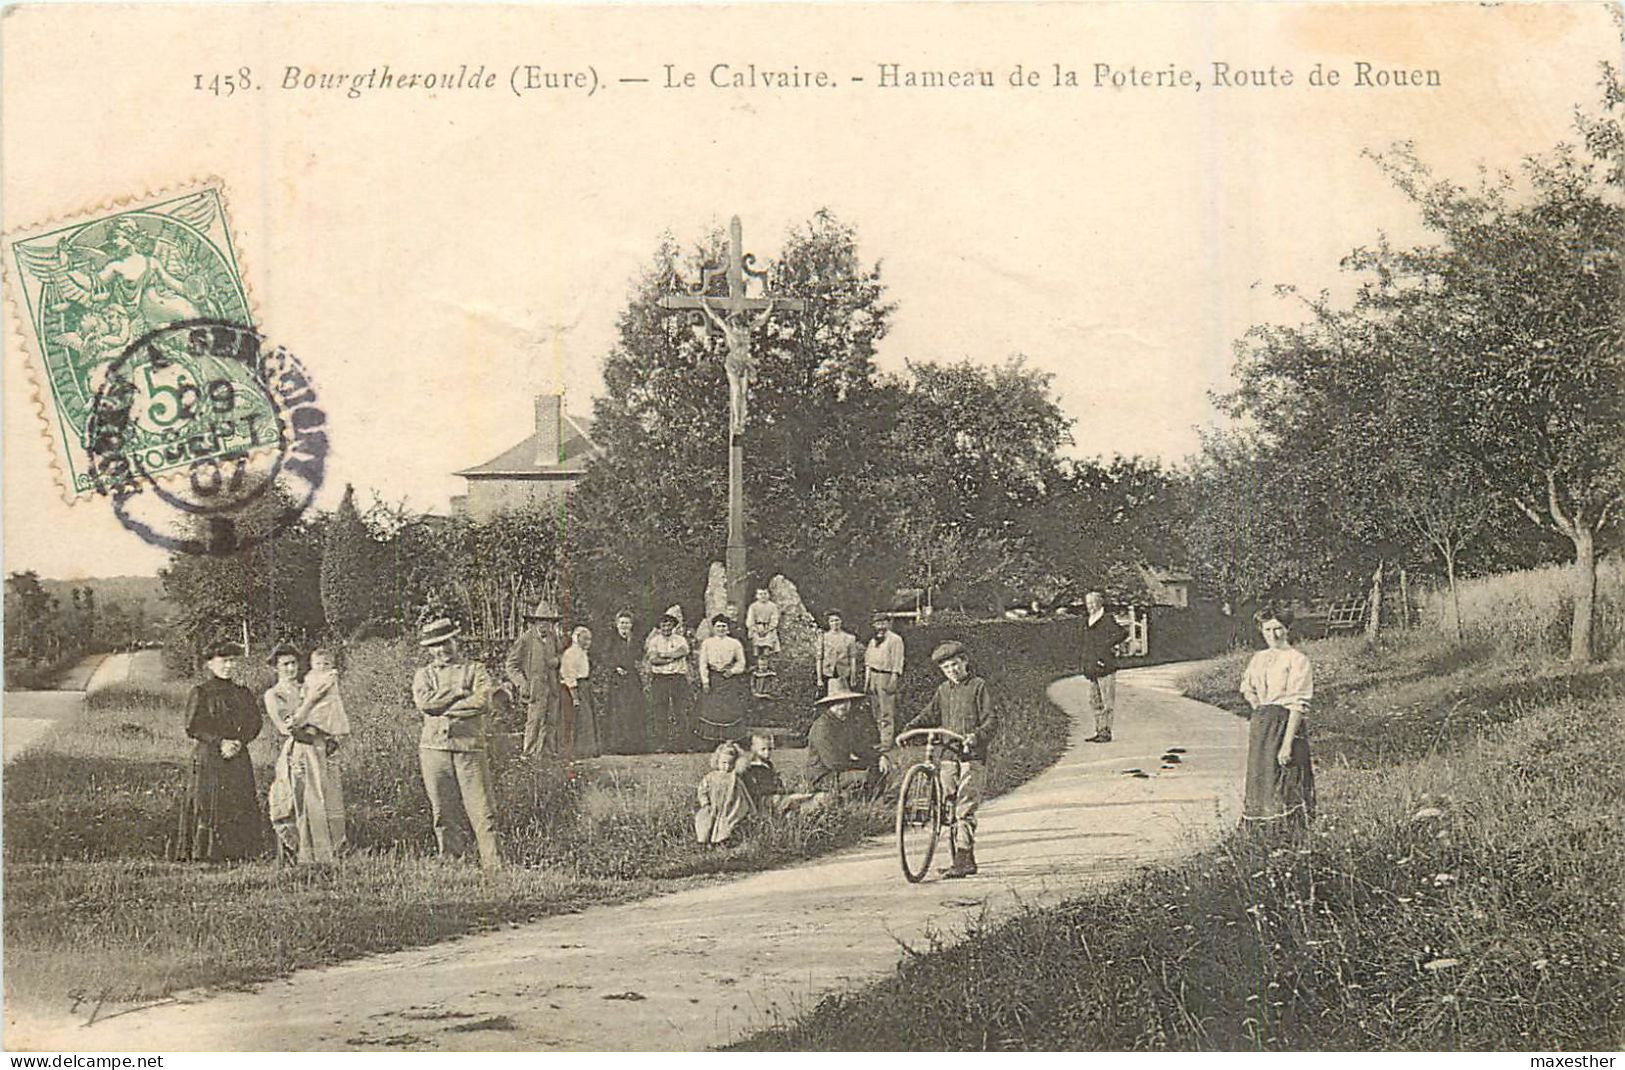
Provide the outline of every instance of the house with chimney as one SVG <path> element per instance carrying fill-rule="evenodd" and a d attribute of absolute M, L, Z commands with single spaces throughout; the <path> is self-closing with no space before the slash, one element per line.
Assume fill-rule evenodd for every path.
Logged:
<path fill-rule="evenodd" d="M 467 480 L 467 493 L 452 499 L 453 511 L 478 521 L 534 503 L 561 502 L 583 474 L 589 460 L 603 452 L 591 439 L 588 423 L 565 413 L 561 394 L 543 394 L 534 399 L 535 426 L 533 432 L 517 444 L 487 462 L 453 473 Z"/>

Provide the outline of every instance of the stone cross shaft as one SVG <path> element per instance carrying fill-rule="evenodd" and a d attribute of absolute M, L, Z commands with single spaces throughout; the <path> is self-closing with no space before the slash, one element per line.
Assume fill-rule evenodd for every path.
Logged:
<path fill-rule="evenodd" d="M 764 278 L 767 272 L 754 268 L 754 257 L 743 252 L 741 219 L 735 215 L 730 222 L 728 258 L 720 273 L 726 277 L 727 293 L 714 295 L 707 292 L 719 272 L 716 265 L 704 265 L 701 278 L 688 293 L 662 295 L 658 303 L 664 309 L 699 311 L 722 331 L 728 350 L 724 361 L 730 384 L 729 437 L 729 506 L 726 563 L 729 599 L 737 606 L 745 606 L 746 552 L 744 532 L 743 439 L 750 374 L 755 366 L 750 354 L 751 313 L 758 313 L 756 323 L 764 322 L 776 311 L 804 311 L 806 302 L 797 298 L 747 297 L 747 277 Z"/>

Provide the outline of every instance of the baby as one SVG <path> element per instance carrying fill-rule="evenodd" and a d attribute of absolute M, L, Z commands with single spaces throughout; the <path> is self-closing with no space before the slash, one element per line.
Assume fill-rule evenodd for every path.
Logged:
<path fill-rule="evenodd" d="M 350 727 L 339 688 L 339 679 L 332 652 L 324 648 L 318 648 L 311 653 L 311 667 L 303 682 L 303 700 L 292 721 L 292 727 L 296 729 L 303 727 L 317 730 L 325 739 L 326 750 L 330 755 L 338 749 L 339 741 L 350 734 Z"/>

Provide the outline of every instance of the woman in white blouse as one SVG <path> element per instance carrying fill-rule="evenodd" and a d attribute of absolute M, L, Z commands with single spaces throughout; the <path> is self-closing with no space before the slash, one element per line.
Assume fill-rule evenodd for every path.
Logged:
<path fill-rule="evenodd" d="M 561 752 L 566 759 L 598 757 L 601 751 L 591 690 L 589 652 L 592 636 L 587 627 L 576 627 L 571 633 L 571 645 L 562 653 L 559 664 L 560 681 L 562 686 L 561 702 L 562 726 Z"/>
<path fill-rule="evenodd" d="M 1253 710 L 1250 726 L 1243 815 L 1250 822 L 1287 822 L 1292 827 L 1302 829 L 1314 815 L 1314 787 L 1305 719 L 1313 694 L 1313 671 L 1308 658 L 1291 644 L 1290 632 L 1293 616 L 1290 610 L 1265 608 L 1255 616 L 1268 647 L 1250 659 L 1239 689 Z"/>
<path fill-rule="evenodd" d="M 742 642 L 730 635 L 732 622 L 725 614 L 718 614 L 711 620 L 712 634 L 700 644 L 699 671 L 702 687 L 701 706 L 698 729 L 701 738 L 713 742 L 735 740 L 742 734 L 747 700 L 746 662 Z"/>

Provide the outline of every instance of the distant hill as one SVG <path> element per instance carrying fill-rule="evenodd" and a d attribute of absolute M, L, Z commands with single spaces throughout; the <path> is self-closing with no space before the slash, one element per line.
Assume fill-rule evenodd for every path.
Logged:
<path fill-rule="evenodd" d="M 105 609 L 116 604 L 132 616 L 139 607 L 143 617 L 150 622 L 169 617 L 175 609 L 163 597 L 161 582 L 157 576 L 113 576 L 66 580 L 41 578 L 41 586 L 63 606 L 71 604 L 71 592 L 73 588 L 88 587 L 94 591 L 98 609 Z"/>

